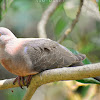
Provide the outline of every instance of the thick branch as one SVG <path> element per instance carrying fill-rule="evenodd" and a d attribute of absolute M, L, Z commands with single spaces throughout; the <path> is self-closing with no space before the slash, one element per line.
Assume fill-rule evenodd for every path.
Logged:
<path fill-rule="evenodd" d="M 91 64 L 82 66 L 74 67 L 69 67 L 59 68 L 55 69 L 47 70 L 41 73 L 34 76 L 33 77 L 31 82 L 27 90 L 27 92 L 23 100 L 30 100 L 32 96 L 35 92 L 38 87 L 44 84 L 57 81 L 66 80 L 79 80 L 85 78 L 100 76 L 100 63 L 95 63 L 97 64 Z M 9 79 L 3 80 L 0 81 L 0 90 L 5 89 L 16 87 L 18 87 L 18 86 L 17 82 L 15 85 L 12 84 L 14 80 L 14 77 L 13 79 Z"/>
<path fill-rule="evenodd" d="M 26 94 L 23 100 L 30 100 L 32 96 L 35 92 L 38 87 L 44 84 L 57 81 L 66 80 L 79 80 L 85 78 L 100 76 L 100 63 L 96 63 L 98 64 L 91 64 L 82 66 L 74 67 L 61 68 L 49 70 L 45 71 L 42 73 L 35 76 L 32 80 L 30 86 L 29 86 Z"/>
<path fill-rule="evenodd" d="M 46 32 L 45 28 L 48 21 L 48 20 L 53 13 L 59 5 L 59 4 L 63 2 L 65 0 L 53 0 L 52 2 L 42 15 L 40 22 L 38 23 L 37 30 L 40 38 L 47 38 Z"/>
<path fill-rule="evenodd" d="M 64 40 L 67 36 L 70 32 L 71 33 L 79 19 L 80 14 L 82 9 L 83 3 L 84 0 L 80 0 L 80 4 L 79 9 L 77 13 L 76 17 L 73 21 L 71 25 L 65 32 L 58 41 L 60 44 L 63 40 L 64 42 Z"/>
<path fill-rule="evenodd" d="M 19 87 L 19 85 L 17 84 L 13 85 L 13 80 L 14 82 L 15 78 L 10 79 L 0 80 L 0 90 L 11 88 L 15 87 Z"/>

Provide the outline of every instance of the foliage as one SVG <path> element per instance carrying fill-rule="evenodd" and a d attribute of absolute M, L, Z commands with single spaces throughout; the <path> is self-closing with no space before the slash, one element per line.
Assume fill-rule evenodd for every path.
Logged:
<path fill-rule="evenodd" d="M 99 12 L 100 10 L 100 0 L 96 0 L 99 8 Z"/>
<path fill-rule="evenodd" d="M 0 0 L 0 22 L 6 13 L 7 11 L 7 10 L 12 2 L 14 1 L 12 0 Z"/>

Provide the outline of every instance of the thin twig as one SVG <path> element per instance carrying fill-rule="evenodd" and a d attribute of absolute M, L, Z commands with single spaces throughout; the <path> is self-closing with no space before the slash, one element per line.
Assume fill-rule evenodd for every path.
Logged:
<path fill-rule="evenodd" d="M 2 18 L 2 0 L 0 0 L 0 22 Z"/>
<path fill-rule="evenodd" d="M 45 28 L 48 21 L 48 20 L 53 13 L 59 5 L 60 4 L 65 0 L 53 0 L 51 4 L 49 6 L 44 12 L 42 15 L 41 19 L 37 26 L 37 28 L 38 34 L 40 38 L 47 38 L 46 29 Z"/>
<path fill-rule="evenodd" d="M 79 18 L 82 8 L 84 0 L 80 0 L 80 4 L 79 9 L 77 13 L 76 17 L 73 21 L 70 27 L 71 28 L 68 28 L 58 41 L 60 43 L 65 40 L 63 39 L 66 39 L 67 35 L 72 32 L 75 26 L 79 19 Z"/>
<path fill-rule="evenodd" d="M 7 2 L 8 1 L 4 0 L 4 9 L 7 10 Z"/>

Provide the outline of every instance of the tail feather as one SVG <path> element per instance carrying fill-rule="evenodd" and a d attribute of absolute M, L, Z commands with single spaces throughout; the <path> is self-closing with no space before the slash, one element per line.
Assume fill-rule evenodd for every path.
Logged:
<path fill-rule="evenodd" d="M 82 61 L 75 63 L 70 66 L 70 67 L 74 67 L 77 66 L 75 67 L 80 66 L 84 65 Z"/>
<path fill-rule="evenodd" d="M 78 61 L 81 61 L 85 59 L 86 57 L 86 55 L 84 54 L 77 54 L 79 55 L 75 55 L 78 59 Z"/>
<path fill-rule="evenodd" d="M 79 62 L 76 63 L 70 66 L 71 67 L 76 67 L 74 66 L 78 67 L 76 66 L 81 66 L 85 64 L 81 61 L 83 60 L 87 57 L 83 54 L 79 54 L 75 56 L 78 58 Z M 92 77 L 95 79 L 99 81 L 100 83 L 100 76 L 96 76 L 98 77 Z"/>

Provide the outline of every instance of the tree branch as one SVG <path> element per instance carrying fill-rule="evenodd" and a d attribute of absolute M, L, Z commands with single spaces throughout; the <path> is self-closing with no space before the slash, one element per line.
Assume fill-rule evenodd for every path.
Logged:
<path fill-rule="evenodd" d="M 40 38 L 47 38 L 46 32 L 45 28 L 48 21 L 48 20 L 53 13 L 59 5 L 59 4 L 63 2 L 65 0 L 53 0 L 51 4 L 49 6 L 44 12 L 42 15 L 40 22 L 38 23 L 37 30 Z"/>
<path fill-rule="evenodd" d="M 75 26 L 79 19 L 79 18 L 82 8 L 84 0 L 80 0 L 80 4 L 79 9 L 77 13 L 76 17 L 73 21 L 70 27 L 71 28 L 68 28 L 58 41 L 60 44 L 63 40 L 64 42 L 64 40 L 67 36 L 68 34 L 72 32 Z"/>
<path fill-rule="evenodd" d="M 47 70 L 41 73 L 34 76 L 33 77 L 31 82 L 27 90 L 26 95 L 25 95 L 23 100 L 30 100 L 32 96 L 35 92 L 38 87 L 44 84 L 57 81 L 66 80 L 79 80 L 85 78 L 100 76 L 100 63 L 95 63 L 97 64 L 90 64 L 82 66 L 74 67 L 69 67 L 59 68 L 55 69 Z M 15 85 L 13 85 L 13 82 L 15 78 L 12 79 L 1 80 L 0 83 L 0 90 L 11 88 L 16 87 L 18 87 L 18 85 L 17 81 Z"/>

